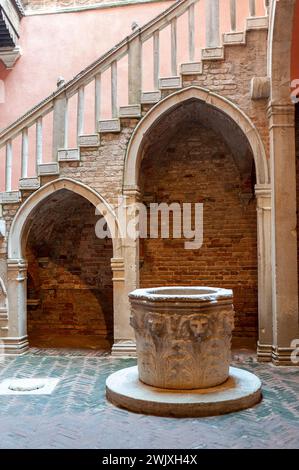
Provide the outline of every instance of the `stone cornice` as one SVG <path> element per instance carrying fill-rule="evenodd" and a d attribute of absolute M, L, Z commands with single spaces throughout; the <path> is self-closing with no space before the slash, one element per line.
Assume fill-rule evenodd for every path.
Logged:
<path fill-rule="evenodd" d="M 34 9 L 26 8 L 24 12 L 25 16 L 46 15 L 52 14 L 67 13 L 71 13 L 89 10 L 106 9 L 110 8 L 128 6 L 132 5 L 152 3 L 171 2 L 175 3 L 175 0 L 112 0 L 109 2 L 102 3 L 96 2 L 89 4 L 83 5 L 77 4 L 79 5 L 65 6 L 60 7 L 46 8 Z"/>
<path fill-rule="evenodd" d="M 288 127 L 293 128 L 295 124 L 294 122 L 295 114 L 295 109 L 294 104 L 290 103 L 276 103 L 270 102 L 267 111 L 267 116 L 269 120 L 269 129 L 276 128 L 284 128 Z"/>

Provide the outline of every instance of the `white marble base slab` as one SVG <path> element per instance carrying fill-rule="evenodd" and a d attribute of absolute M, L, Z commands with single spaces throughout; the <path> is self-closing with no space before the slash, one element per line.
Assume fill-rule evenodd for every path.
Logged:
<path fill-rule="evenodd" d="M 239 411 L 251 407 L 260 402 L 262 398 L 261 387 L 261 382 L 257 376 L 245 370 L 231 367 L 229 379 L 221 385 L 207 389 L 183 390 L 176 390 L 162 389 L 149 386 L 139 381 L 138 374 L 138 368 L 136 366 L 121 370 L 109 376 L 106 382 L 106 395 L 109 401 L 117 406 L 134 412 L 159 416 L 178 417 L 200 417 L 224 414 Z"/>

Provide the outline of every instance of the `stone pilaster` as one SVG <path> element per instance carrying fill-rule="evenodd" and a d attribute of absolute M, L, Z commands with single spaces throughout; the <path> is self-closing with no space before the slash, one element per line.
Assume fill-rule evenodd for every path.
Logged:
<path fill-rule="evenodd" d="M 299 337 L 298 324 L 298 288 L 297 265 L 297 232 L 296 227 L 297 223 L 296 208 L 296 175 L 294 107 L 292 104 L 276 104 L 272 102 L 268 109 L 270 140 L 271 176 L 273 194 L 272 203 L 272 283 L 273 289 L 272 293 L 273 327 L 273 336 L 272 359 L 276 365 L 290 364 L 291 342 Z"/>
<path fill-rule="evenodd" d="M 8 324 L 8 336 L 2 339 L 4 346 L 4 352 L 7 354 L 19 354 L 24 352 L 28 349 L 27 324 L 27 264 L 25 260 L 21 259 L 9 259 L 7 263 L 7 270 L 8 276 L 7 291 L 9 311 Z"/>
<path fill-rule="evenodd" d="M 259 362 L 270 362 L 272 357 L 273 330 L 272 311 L 272 277 L 271 254 L 271 186 L 267 184 L 263 185 L 256 185 L 255 191 L 257 202 L 257 221 L 258 267 L 258 326 L 259 326 L 257 355 Z"/>
<path fill-rule="evenodd" d="M 112 350 L 112 355 L 122 356 L 135 355 L 136 351 L 135 335 L 130 323 L 130 307 L 128 294 L 134 290 L 139 286 L 139 240 L 134 232 L 135 209 L 140 197 L 140 193 L 138 187 L 129 187 L 124 189 L 123 193 L 124 199 L 125 227 L 123 221 L 120 222 L 123 239 L 122 242 L 124 256 L 123 263 L 123 273 L 124 281 L 122 295 L 122 304 L 119 310 L 122 313 L 114 320 L 114 344 Z M 114 276 L 114 287 L 117 282 L 115 272 L 120 268 L 115 267 Z M 128 227 L 131 229 L 128 234 Z M 117 314 L 114 307 L 115 315 Z"/>

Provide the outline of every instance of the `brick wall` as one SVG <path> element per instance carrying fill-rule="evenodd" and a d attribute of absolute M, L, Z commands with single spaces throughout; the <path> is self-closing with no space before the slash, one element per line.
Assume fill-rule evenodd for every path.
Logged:
<path fill-rule="evenodd" d="M 29 335 L 90 335 L 104 338 L 112 336 L 113 315 L 112 294 L 112 275 L 110 265 L 110 260 L 112 256 L 112 245 L 111 240 L 100 240 L 96 238 L 94 230 L 98 218 L 92 205 L 81 197 L 66 191 L 60 191 L 48 200 L 35 215 L 34 222 L 29 237 L 27 247 L 27 258 L 29 263 L 28 296 L 29 300 L 40 300 L 39 306 L 31 305 L 28 309 L 28 329 Z"/>
<path fill-rule="evenodd" d="M 184 250 L 184 240 L 174 239 L 146 239 L 141 242 L 141 255 L 143 259 L 141 271 L 141 283 L 142 287 L 169 285 L 200 285 L 233 288 L 236 319 L 235 337 L 257 337 L 257 262 L 256 229 L 256 206 L 254 198 L 249 202 L 243 199 L 243 190 L 242 177 L 233 157 L 222 138 L 213 131 L 191 121 L 185 123 L 176 134 L 163 143 L 159 143 L 160 151 L 157 146 L 149 148 L 142 163 L 141 176 L 141 188 L 146 202 L 202 202 L 204 206 L 204 244 L 200 250 Z M 165 132 L 160 127 L 160 135 Z"/>

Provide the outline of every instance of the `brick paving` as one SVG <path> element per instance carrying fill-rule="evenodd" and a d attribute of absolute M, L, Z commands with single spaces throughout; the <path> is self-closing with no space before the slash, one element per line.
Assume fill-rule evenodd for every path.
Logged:
<path fill-rule="evenodd" d="M 26 356 L 6 359 L 0 365 L 0 382 L 7 378 L 55 377 L 61 380 L 51 396 L 0 396 L 0 448 L 18 448 L 67 449 L 80 448 L 95 449 L 182 448 L 194 449 L 217 448 L 299 448 L 299 369 L 295 367 L 276 368 L 275 366 L 256 363 L 253 357 L 239 355 L 234 357 L 234 365 L 256 373 L 262 379 L 264 397 L 262 402 L 254 408 L 237 413 L 217 417 L 190 419 L 161 418 L 131 413 L 117 408 L 105 400 L 105 379 L 111 373 L 121 368 L 136 364 L 136 360 L 112 358 L 106 353 L 71 350 L 46 350 L 32 349 Z"/>

